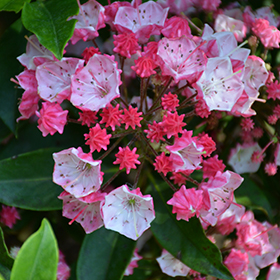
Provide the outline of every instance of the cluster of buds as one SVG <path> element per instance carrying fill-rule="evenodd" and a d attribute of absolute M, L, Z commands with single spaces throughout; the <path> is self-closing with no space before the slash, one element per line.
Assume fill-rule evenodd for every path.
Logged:
<path fill-rule="evenodd" d="M 225 236 L 236 230 L 236 238 L 225 248 L 233 248 L 223 261 L 236 279 L 256 279 L 260 269 L 277 262 L 279 254 L 280 230 L 266 222 L 262 224 L 255 220 L 253 214 L 235 201 L 234 192 L 242 183 L 241 173 L 257 171 L 265 156 L 264 152 L 272 145 L 275 151 L 274 161 L 265 164 L 265 171 L 270 175 L 276 174 L 280 159 L 279 139 L 270 131 L 268 144 L 262 149 L 257 142 L 263 135 L 265 127 L 273 128 L 280 116 L 280 105 L 274 104 L 273 114 L 268 116 L 264 123 L 255 123 L 253 119 L 258 113 L 251 106 L 258 100 L 262 105 L 267 99 L 280 100 L 280 87 L 272 72 L 268 71 L 264 60 L 253 53 L 259 39 L 267 51 L 279 47 L 280 33 L 277 27 L 279 20 L 275 18 L 269 8 L 254 12 L 247 7 L 242 14 L 241 8 L 218 9 L 220 1 L 164 1 L 140 3 L 116 2 L 104 7 L 94 0 L 90 0 L 80 7 L 74 34 L 65 50 L 66 56 L 59 61 L 41 45 L 35 35 L 29 37 L 25 54 L 17 58 L 26 69 L 16 77 L 24 91 L 19 107 L 22 116 L 17 120 L 36 119 L 43 136 L 56 133 L 62 134 L 66 125 L 71 122 L 88 127 L 89 132 L 85 134 L 84 150 L 80 147 L 72 147 L 53 154 L 54 162 L 53 181 L 64 189 L 59 197 L 63 202 L 63 216 L 80 223 L 87 234 L 104 226 L 136 241 L 149 228 L 156 215 L 151 194 L 145 194 L 146 186 L 140 183 L 148 179 L 145 170 L 154 169 L 175 193 L 166 203 L 172 206 L 178 220 L 182 219 L 187 222 L 194 216 L 198 217 L 210 240 L 215 241 L 212 233 L 217 232 Z M 213 128 L 209 133 L 200 132 L 190 123 L 195 119 L 214 128 L 217 121 L 227 117 L 241 119 L 239 130 L 242 143 L 232 150 L 228 162 L 234 171 L 224 171 L 226 166 L 218 157 L 216 145 L 219 137 Z M 204 279 L 165 251 L 158 261 L 163 271 L 171 276 L 182 275 L 192 275 L 193 279 Z M 206 23 L 203 31 L 196 27 L 183 12 L 191 7 L 208 12 L 215 12 L 214 30 Z M 98 30 L 107 25 L 114 34 L 107 44 L 108 51 L 102 46 L 98 47 Z M 68 48 L 80 41 L 93 42 L 96 46 L 86 45 L 76 57 L 68 57 Z M 102 166 L 106 159 L 106 165 L 118 166 L 119 170 L 103 184 Z M 115 180 L 124 170 L 128 182 L 116 187 Z M 130 268 L 126 273 L 131 275 L 139 256 L 136 251 Z M 245 46 L 248 40 L 238 45 L 251 32 L 249 43 L 252 53 Z M 201 183 L 193 178 L 195 173 L 201 174 Z M 271 275 L 279 268 L 275 264 L 271 269 Z M 73 117 L 73 108 L 80 113 Z M 192 34 L 189 22 L 197 34 Z"/>

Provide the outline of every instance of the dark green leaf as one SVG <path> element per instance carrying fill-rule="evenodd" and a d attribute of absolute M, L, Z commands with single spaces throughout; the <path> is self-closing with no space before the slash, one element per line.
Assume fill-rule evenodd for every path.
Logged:
<path fill-rule="evenodd" d="M 56 238 L 48 221 L 44 219 L 39 230 L 29 237 L 22 246 L 18 253 L 14 263 L 11 274 L 11 280 L 19 280 L 17 279 L 26 280 L 34 279 L 47 280 L 56 280 L 57 267 L 58 259 L 58 250 Z"/>
<path fill-rule="evenodd" d="M 175 257 L 179 255 L 181 256 L 180 260 L 191 268 L 202 273 L 215 276 L 221 279 L 233 279 L 226 267 L 222 265 L 221 261 L 222 261 L 221 255 L 219 249 L 212 243 L 207 238 L 197 218 L 191 218 L 188 222 L 181 220 L 177 222 L 175 215 L 171 213 L 172 207 L 166 204 L 166 201 L 172 197 L 172 192 L 165 184 L 157 185 L 154 181 L 153 186 L 152 195 L 154 199 L 156 217 L 151 225 L 151 229 L 155 237 L 161 245 Z"/>
<path fill-rule="evenodd" d="M 11 273 L 9 269 L 5 266 L 0 263 L 0 280 L 10 280 L 10 273 Z"/>
<path fill-rule="evenodd" d="M 47 149 L 43 150 L 39 150 L 0 161 L 0 202 L 8 205 L 31 210 L 52 210 L 61 209 L 62 205 L 60 200 L 56 197 L 61 193 L 63 189 L 52 182 L 52 175 L 54 162 L 52 158 L 53 149 Z"/>
<path fill-rule="evenodd" d="M 0 11 L 4 10 L 5 11 L 13 11 L 17 13 L 21 10 L 25 2 L 30 2 L 30 0 L 1 0 L 0 3 Z"/>
<path fill-rule="evenodd" d="M 10 256 L 7 249 L 4 239 L 4 235 L 2 230 L 0 227 L 0 264 L 4 265 L 5 266 L 9 269 L 11 269 L 13 264 L 13 260 Z"/>
<path fill-rule="evenodd" d="M 265 211 L 267 215 L 271 217 L 273 216 L 272 211 L 269 200 L 267 198 L 264 193 L 259 187 L 250 177 L 248 174 L 241 174 L 244 179 L 244 180 L 240 187 L 235 191 L 235 195 L 237 202 L 242 204 L 253 209 L 257 209 Z"/>
<path fill-rule="evenodd" d="M 106 229 L 103 227 L 86 236 L 82 245 L 79 256 L 77 267 L 77 279 L 80 280 L 96 279 L 101 280 L 109 280 L 113 279 L 115 280 L 122 279 L 125 270 L 131 259 L 136 243 L 136 242 L 116 232 Z"/>
<path fill-rule="evenodd" d="M 18 20 L 8 28 L 5 34 L 1 37 L 0 42 L 0 67 L 1 71 L 0 80 L 0 117 L 3 121 L 6 126 L 13 132 L 15 132 L 16 122 L 16 118 L 18 114 L 17 105 L 18 101 L 17 96 L 17 89 L 15 88 L 15 84 L 9 80 L 16 75 L 18 75 L 23 68 L 20 64 L 15 58 L 25 51 L 26 41 L 24 37 L 27 31 L 23 27 L 20 20 Z"/>
<path fill-rule="evenodd" d="M 49 0 L 47 1 L 38 1 L 31 3 L 25 3 L 22 12 L 22 21 L 25 27 L 32 32 L 36 34 L 41 44 L 51 51 L 58 59 L 61 59 L 63 55 L 63 51 L 66 44 L 72 36 L 73 34 L 76 20 L 71 20 L 67 21 L 68 17 L 78 14 L 78 5 L 76 0 Z"/>

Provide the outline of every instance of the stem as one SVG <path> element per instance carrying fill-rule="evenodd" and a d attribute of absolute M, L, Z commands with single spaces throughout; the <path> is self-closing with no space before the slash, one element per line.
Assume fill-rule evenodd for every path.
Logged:
<path fill-rule="evenodd" d="M 141 137 L 146 143 L 148 147 L 154 155 L 155 156 L 157 157 L 159 155 L 157 153 L 150 144 L 149 142 L 143 134 L 141 132 L 140 136 L 141 134 Z"/>
<path fill-rule="evenodd" d="M 110 184 L 122 171 L 123 170 L 121 170 L 117 171 L 104 185 L 100 188 L 103 190 L 105 190 Z"/>
<path fill-rule="evenodd" d="M 121 137 L 109 148 L 109 149 L 98 158 L 98 160 L 103 160 L 108 154 L 112 152 L 115 147 L 121 142 L 124 137 L 125 136 Z"/>
<path fill-rule="evenodd" d="M 128 131 L 116 134 L 111 136 L 111 139 L 116 138 L 122 137 L 136 132 L 132 131 L 134 130 L 129 130 L 131 131 Z"/>
<path fill-rule="evenodd" d="M 144 96 L 144 78 L 141 78 L 140 87 L 140 106 L 139 111 L 142 111 L 143 103 L 145 97 Z"/>
<path fill-rule="evenodd" d="M 141 164 L 138 168 L 137 173 L 135 177 L 135 181 L 133 186 L 135 189 L 137 185 L 139 180 L 142 169 L 144 165 L 145 159 L 141 162 Z"/>
<path fill-rule="evenodd" d="M 122 84 L 122 88 L 126 103 L 128 103 L 128 95 L 125 79 L 124 72 L 123 68 L 124 70 L 124 67 L 125 57 L 122 57 L 120 54 L 119 56 L 121 64 L 121 69 L 122 71 L 121 76 Z"/>
<path fill-rule="evenodd" d="M 97 44 L 95 40 L 96 39 L 92 39 L 92 41 L 94 45 L 97 49 L 99 49 Z"/>
<path fill-rule="evenodd" d="M 199 182 L 193 179 L 189 176 L 188 176 L 181 172 L 178 172 L 190 182 L 196 185 L 197 186 L 199 186 Z"/>
<path fill-rule="evenodd" d="M 118 97 L 125 106 L 127 109 L 129 107 L 128 103 L 120 96 L 121 97 Z"/>
<path fill-rule="evenodd" d="M 162 109 L 162 106 L 160 106 L 148 112 L 144 115 L 143 116 L 144 119 L 146 116 L 151 114 L 159 110 L 160 109 Z"/>

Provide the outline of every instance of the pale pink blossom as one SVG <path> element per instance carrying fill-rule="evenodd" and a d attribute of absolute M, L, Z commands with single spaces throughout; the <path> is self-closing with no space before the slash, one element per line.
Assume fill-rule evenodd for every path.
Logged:
<path fill-rule="evenodd" d="M 62 215 L 67 218 L 72 220 L 68 223 L 71 224 L 75 221 L 81 224 L 87 234 L 92 232 L 103 226 L 103 222 L 100 211 L 100 207 L 101 203 L 104 199 L 106 193 L 97 192 L 91 193 L 84 197 L 77 198 L 69 193 L 64 191 L 57 197 L 63 201 L 63 210 Z"/>
<path fill-rule="evenodd" d="M 178 276 L 187 276 L 190 270 L 190 268 L 188 267 L 164 249 L 163 250 L 161 256 L 156 259 L 163 273 L 173 277 Z"/>
<path fill-rule="evenodd" d="M 192 83 L 196 81 L 200 77 L 206 66 L 207 59 L 203 51 L 201 51 L 199 47 L 193 40 L 183 36 L 179 38 L 164 38 L 159 42 L 157 55 L 161 58 L 160 66 L 163 73 L 161 74 L 171 76 L 177 84 L 180 80 L 184 80 L 186 79 Z"/>
<path fill-rule="evenodd" d="M 81 5 L 79 3 L 79 15 L 70 17 L 69 19 L 76 19 L 77 21 L 75 27 L 74 33 L 71 39 L 72 44 L 74 44 L 81 39 L 84 41 L 91 40 L 95 38 L 99 35 L 97 30 L 106 26 L 104 21 L 105 17 L 104 14 L 105 8 L 96 1 L 94 0 L 88 0 L 85 4 Z"/>
<path fill-rule="evenodd" d="M 233 68 L 231 60 L 227 57 L 221 58 L 217 57 L 215 58 L 209 58 L 206 68 L 202 75 L 196 84 L 200 95 L 202 95 L 210 111 L 214 110 L 231 111 L 232 108 L 242 94 L 244 87 L 240 78 L 238 75 L 238 72 L 233 72 Z"/>
<path fill-rule="evenodd" d="M 133 240 L 137 240 L 142 234 L 146 230 L 150 227 L 150 223 L 154 220 L 155 216 L 153 202 L 153 198 L 149 195 L 142 195 L 140 188 L 135 189 L 130 191 L 127 185 L 124 185 L 112 191 L 105 197 L 105 202 L 101 208 L 105 228 L 113 230 L 118 232 Z"/>
<path fill-rule="evenodd" d="M 35 70 L 37 66 L 38 66 L 44 63 L 44 62 L 51 61 L 55 60 L 55 58 L 51 52 L 41 44 L 36 36 L 37 35 L 31 35 L 28 39 L 28 40 L 26 48 L 26 53 L 25 53 L 18 57 L 17 58 L 21 64 L 27 68 L 29 70 Z"/>
<path fill-rule="evenodd" d="M 202 145 L 198 145 L 196 141 L 192 137 L 192 131 L 190 131 L 184 130 L 181 137 L 179 137 L 175 138 L 174 144 L 171 146 L 166 146 L 166 150 L 170 151 L 170 158 L 173 162 L 173 168 L 175 172 L 186 170 L 194 170 L 198 168 L 200 168 L 200 164 L 202 160 L 203 147 Z"/>
<path fill-rule="evenodd" d="M 161 32 L 165 37 L 170 38 L 177 38 L 183 36 L 183 35 L 190 38 L 192 37 L 190 28 L 187 20 L 181 17 L 177 16 L 170 17 L 172 18 L 166 20 L 165 23 L 164 27 L 161 31 Z"/>
<path fill-rule="evenodd" d="M 164 9 L 157 3 L 149 1 L 140 5 L 136 8 L 127 6 L 119 7 L 117 12 L 113 23 L 116 28 L 120 33 L 129 32 L 133 32 L 140 43 L 143 44 L 147 42 L 151 35 L 159 35 L 162 28 L 163 28 L 168 11 L 168 8 Z"/>
<path fill-rule="evenodd" d="M 70 98 L 71 90 L 70 92 L 71 77 L 76 71 L 78 69 L 82 68 L 84 64 L 83 60 L 75 58 L 62 58 L 62 61 L 55 61 L 47 62 L 37 67 L 36 72 L 36 78 L 38 82 L 38 93 L 40 97 L 46 101 L 53 102 L 62 103 L 63 100 Z"/>
<path fill-rule="evenodd" d="M 239 175 L 231 171 L 227 171 L 222 174 L 219 170 L 215 175 L 215 176 L 210 178 L 207 182 L 203 182 L 198 188 L 203 191 L 203 206 L 200 212 L 200 217 L 203 221 L 212 225 L 213 227 L 217 223 L 218 217 L 224 213 L 230 206 L 233 202 L 234 197 L 233 193 L 235 189 L 236 189 L 242 184 L 243 178 Z"/>
<path fill-rule="evenodd" d="M 82 149 L 79 146 L 78 149 L 72 148 L 67 149 L 53 154 L 53 156 L 55 163 L 53 175 L 53 181 L 57 184 L 61 186 L 69 193 L 77 197 L 87 196 L 91 193 L 99 190 L 103 180 L 103 172 L 100 171 L 101 165 L 101 160 L 93 160 L 91 154 L 83 153 Z"/>
<path fill-rule="evenodd" d="M 117 69 L 117 63 L 110 57 L 105 55 L 95 54 L 90 58 L 86 66 L 79 71 L 72 75 L 71 88 L 72 92 L 70 102 L 75 106 L 83 110 L 88 109 L 88 110 L 97 111 L 102 108 L 106 107 L 112 100 L 120 96 L 119 87 L 121 83 L 120 76 L 121 71 Z"/>
<path fill-rule="evenodd" d="M 255 172 L 259 169 L 260 165 L 260 162 L 252 161 L 252 156 L 254 152 L 260 153 L 262 151 L 258 143 L 250 143 L 241 145 L 239 142 L 235 148 L 231 150 L 228 162 L 232 167 L 234 171 L 240 174 L 246 173 L 249 172 Z"/>
<path fill-rule="evenodd" d="M 235 37 L 238 42 L 242 42 L 244 37 L 246 37 L 246 33 L 247 29 L 243 22 L 242 21 L 231 17 L 224 14 L 219 14 L 216 19 L 215 22 L 215 31 L 217 32 L 228 31 L 233 32 L 233 33 Z"/>

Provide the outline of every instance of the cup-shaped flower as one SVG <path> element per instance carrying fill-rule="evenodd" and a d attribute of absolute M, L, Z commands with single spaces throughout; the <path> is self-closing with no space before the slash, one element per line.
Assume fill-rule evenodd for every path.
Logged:
<path fill-rule="evenodd" d="M 131 239 L 136 240 L 141 236 L 144 231 L 150 227 L 150 223 L 154 220 L 155 216 L 152 196 L 148 195 L 143 195 L 140 190 L 140 188 L 130 191 L 127 185 L 122 185 L 108 194 L 105 198 L 105 203 L 101 207 L 104 223 L 105 228 L 113 230 L 118 232 L 122 234 Z"/>
<path fill-rule="evenodd" d="M 87 234 L 92 232 L 103 226 L 103 222 L 100 211 L 100 205 L 104 199 L 106 193 L 102 193 L 98 191 L 90 194 L 84 197 L 76 198 L 68 192 L 64 191 L 57 197 L 63 201 L 63 216 L 72 219 L 69 223 L 70 225 L 75 221 L 81 224 Z"/>
<path fill-rule="evenodd" d="M 190 268 L 177 259 L 164 249 L 162 252 L 162 255 L 156 259 L 159 264 L 160 268 L 161 268 L 162 272 L 173 277 L 178 276 L 187 276 L 190 270 Z"/>
<path fill-rule="evenodd" d="M 103 180 L 103 172 L 100 171 L 101 164 L 101 160 L 93 160 L 91 155 L 83 153 L 82 149 L 79 146 L 78 149 L 71 148 L 52 154 L 55 161 L 53 176 L 53 181 L 57 184 L 61 186 L 68 192 L 78 198 L 85 196 L 89 194 L 98 191 Z"/>
<path fill-rule="evenodd" d="M 112 100 L 120 96 L 119 89 L 119 85 L 121 84 L 120 75 L 121 70 L 117 70 L 117 63 L 112 59 L 114 58 L 104 55 L 98 54 L 94 54 L 89 60 L 86 66 L 78 71 L 72 76 L 71 87 L 72 94 L 70 100 L 73 105 L 83 110 L 87 110 L 96 111 L 107 106 Z"/>

